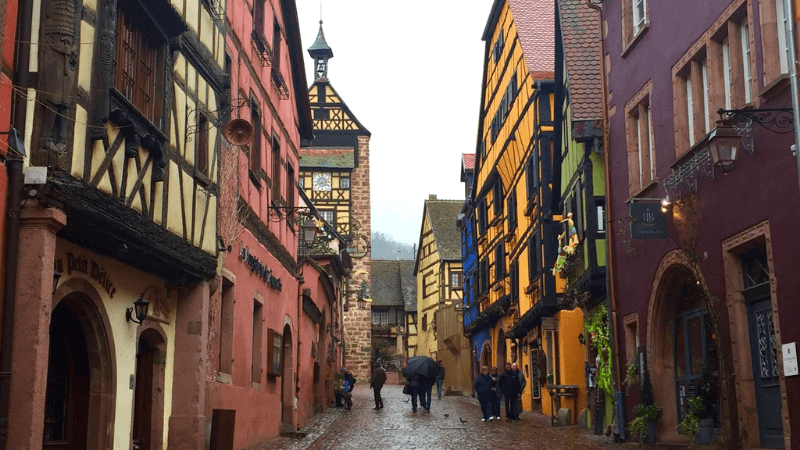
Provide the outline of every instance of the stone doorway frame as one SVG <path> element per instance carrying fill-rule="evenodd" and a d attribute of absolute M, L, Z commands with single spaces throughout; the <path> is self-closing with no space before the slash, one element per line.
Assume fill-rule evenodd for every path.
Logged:
<path fill-rule="evenodd" d="M 777 280 L 775 276 L 769 221 L 764 221 L 722 241 L 721 247 L 724 271 L 726 305 L 728 310 L 731 350 L 733 361 L 739 362 L 733 366 L 738 414 L 737 413 L 739 430 L 758 430 L 758 416 L 752 367 L 748 324 L 747 303 L 742 291 L 743 287 L 742 269 L 740 255 L 758 246 L 766 248 L 769 273 L 770 291 L 776 346 L 781 348 L 781 338 L 777 290 Z M 779 350 L 778 356 L 780 388 L 782 401 L 781 412 L 784 434 L 784 449 L 792 448 L 788 407 L 782 355 Z M 756 448 L 760 445 L 758 433 L 740 433 L 742 437 L 741 448 Z"/>

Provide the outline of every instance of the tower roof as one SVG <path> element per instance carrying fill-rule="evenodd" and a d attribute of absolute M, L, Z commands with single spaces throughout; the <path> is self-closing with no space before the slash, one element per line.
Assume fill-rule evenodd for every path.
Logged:
<path fill-rule="evenodd" d="M 332 58 L 333 54 L 332 50 L 325 40 L 324 32 L 322 27 L 323 21 L 321 20 L 319 21 L 320 27 L 316 39 L 312 46 L 308 48 L 308 53 L 314 58 L 321 56 L 327 58 Z"/>

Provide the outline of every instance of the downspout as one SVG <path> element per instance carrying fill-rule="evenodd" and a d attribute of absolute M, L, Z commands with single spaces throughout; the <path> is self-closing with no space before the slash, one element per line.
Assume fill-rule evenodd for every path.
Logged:
<path fill-rule="evenodd" d="M 790 79 L 792 102 L 793 120 L 794 130 L 796 163 L 798 171 L 799 183 L 800 181 L 800 152 L 797 147 L 800 142 L 800 107 L 800 100 L 798 97 L 798 83 L 797 62 L 798 56 L 796 52 L 796 47 L 794 26 L 795 14 L 792 1 L 784 0 L 784 4 L 785 16 L 788 18 L 786 31 L 787 35 L 787 42 L 789 46 L 789 52 L 793 59 L 790 64 L 788 64 L 790 72 Z"/>
<path fill-rule="evenodd" d="M 9 181 L 9 192 L 8 219 L 6 227 L 6 245 L 4 283 L 2 331 L 2 344 L 0 344 L 0 450 L 5 450 L 8 432 L 8 426 L 11 367 L 11 353 L 13 346 L 13 326 L 16 295 L 17 261 L 20 223 L 22 186 L 23 182 L 23 160 L 20 156 L 9 153 L 9 157 L 6 161 Z M 29 76 L 30 44 L 31 40 L 32 0 L 19 0 L 15 34 L 14 71 L 11 79 L 15 86 L 27 88 Z M 19 130 L 25 130 L 26 103 L 24 99 L 18 99 L 12 92 L 12 124 Z"/>
<path fill-rule="evenodd" d="M 612 243 L 613 233 L 612 228 L 613 222 L 611 217 L 612 205 L 609 152 L 608 146 L 609 138 L 609 122 L 607 100 L 607 86 L 605 60 L 604 40 L 603 31 L 604 27 L 602 7 L 593 4 L 591 0 L 587 0 L 587 5 L 600 14 L 600 61 L 602 84 L 601 92 L 604 162 L 606 214 L 606 287 L 607 296 L 606 301 L 609 316 L 611 337 L 610 342 L 612 355 L 617 356 L 616 352 L 619 347 L 617 328 L 618 316 L 613 279 L 613 247 Z M 621 439 L 625 439 L 625 431 L 624 408 L 622 404 L 624 397 L 621 392 L 621 373 L 618 358 L 613 358 L 614 366 L 615 408 L 617 415 L 617 428 L 615 432 Z"/>

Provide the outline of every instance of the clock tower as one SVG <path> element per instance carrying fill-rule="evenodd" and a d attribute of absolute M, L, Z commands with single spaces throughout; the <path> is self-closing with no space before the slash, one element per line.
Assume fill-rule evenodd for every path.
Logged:
<path fill-rule="evenodd" d="M 369 244 L 371 225 L 369 160 L 369 143 L 371 134 L 358 120 L 333 87 L 328 77 L 328 60 L 333 57 L 333 52 L 326 42 L 321 22 L 316 40 L 308 50 L 309 54 L 314 60 L 315 80 L 309 89 L 309 98 L 312 115 L 314 137 L 309 146 L 300 149 L 300 184 L 312 202 L 326 220 L 334 226 L 337 231 L 349 241 L 348 252 L 353 259 L 353 268 L 342 296 L 344 315 L 344 353 L 346 366 L 361 380 L 369 379 L 372 353 L 371 334 L 372 317 L 370 293 L 370 251 Z"/>

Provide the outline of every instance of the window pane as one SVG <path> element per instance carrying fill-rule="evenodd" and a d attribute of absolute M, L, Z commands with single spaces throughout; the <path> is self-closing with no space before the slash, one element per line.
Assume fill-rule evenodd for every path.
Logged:
<path fill-rule="evenodd" d="M 749 104 L 752 100 L 751 86 L 752 82 L 751 74 L 750 57 L 751 57 L 750 52 L 749 27 L 747 23 L 743 22 L 740 29 L 740 33 L 742 49 L 742 57 L 743 71 L 745 84 L 744 88 L 745 92 L 745 102 Z"/>
<path fill-rule="evenodd" d="M 694 144 L 693 103 L 692 92 L 692 80 L 688 77 L 685 82 L 687 105 L 688 132 L 689 138 L 689 145 L 693 146 Z"/>
<path fill-rule="evenodd" d="M 731 109 L 731 75 L 730 52 L 730 46 L 729 41 L 726 37 L 722 44 L 723 68 L 723 82 L 725 102 L 725 109 Z"/>
<path fill-rule="evenodd" d="M 781 73 L 788 73 L 788 61 L 789 59 L 787 41 L 787 15 L 785 14 L 784 5 L 785 0 L 776 0 L 776 16 L 778 40 L 778 44 L 780 67 Z"/>
<path fill-rule="evenodd" d="M 710 132 L 709 107 L 709 91 L 708 72 L 708 68 L 707 59 L 704 59 L 701 63 L 702 85 L 703 104 L 704 130 L 706 134 Z"/>
<path fill-rule="evenodd" d="M 605 215 L 605 211 L 604 206 L 600 205 L 601 206 L 597 206 L 597 230 L 600 231 L 604 231 Z"/>
<path fill-rule="evenodd" d="M 696 316 L 687 320 L 687 332 L 689 340 L 690 360 L 691 375 L 699 375 L 702 371 L 705 354 L 703 346 L 703 331 L 702 316 Z"/>
<path fill-rule="evenodd" d="M 651 110 L 649 102 L 646 108 L 647 120 L 647 127 L 649 144 L 650 180 L 654 180 L 656 175 L 655 170 L 655 158 L 653 138 L 653 132 Z"/>

